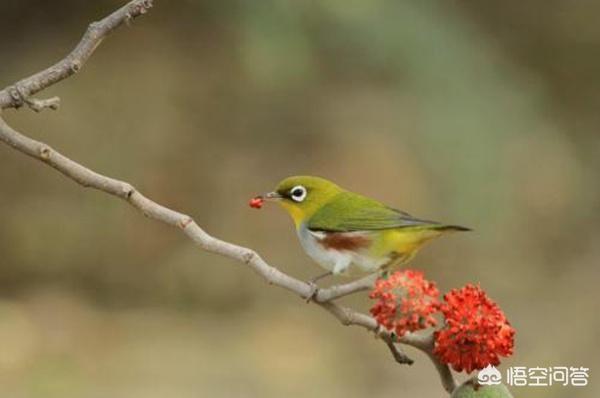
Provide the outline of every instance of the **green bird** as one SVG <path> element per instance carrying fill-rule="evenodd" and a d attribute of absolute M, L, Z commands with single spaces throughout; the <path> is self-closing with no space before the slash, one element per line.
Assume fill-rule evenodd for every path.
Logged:
<path fill-rule="evenodd" d="M 423 245 L 432 239 L 448 232 L 457 231 L 468 231 L 468 228 L 415 218 L 407 213 L 388 206 L 376 200 L 348 191 L 325 179 L 311 176 L 293 176 L 285 179 L 279 183 L 274 191 L 254 199 L 253 207 L 260 207 L 262 200 L 277 201 L 291 216 L 295 224 L 298 237 L 304 250 L 311 258 L 328 272 L 312 280 L 313 282 L 329 274 L 339 274 L 350 275 L 388 270 L 412 259 Z"/>

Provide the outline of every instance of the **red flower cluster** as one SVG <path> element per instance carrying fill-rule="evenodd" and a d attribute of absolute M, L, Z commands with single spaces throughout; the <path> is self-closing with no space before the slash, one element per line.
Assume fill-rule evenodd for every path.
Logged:
<path fill-rule="evenodd" d="M 439 292 L 434 283 L 424 279 L 423 272 L 411 270 L 406 270 L 393 273 L 386 278 L 381 278 L 376 281 L 375 286 L 369 297 L 378 300 L 370 311 L 380 325 L 389 330 L 393 330 L 399 337 L 407 333 L 437 325 L 436 319 L 432 315 L 439 311 Z"/>
<path fill-rule="evenodd" d="M 470 372 L 477 369 L 482 369 L 489 365 L 498 365 L 500 361 L 499 357 L 512 355 L 514 344 L 514 330 L 497 304 L 493 302 L 481 288 L 470 284 L 460 289 L 454 289 L 444 296 L 444 302 L 440 304 L 438 300 L 439 293 L 434 283 L 424 279 L 423 273 L 411 270 L 397 271 L 386 278 L 381 278 L 376 281 L 375 286 L 369 297 L 378 300 L 370 311 L 380 325 L 400 336 L 404 334 L 436 325 L 436 320 L 433 315 L 437 312 L 441 312 L 445 319 L 444 326 L 434 333 L 435 340 L 434 353 L 442 362 L 451 365 L 454 370 Z"/>
<path fill-rule="evenodd" d="M 434 352 L 442 362 L 449 364 L 457 371 L 464 370 L 469 373 L 476 369 L 482 369 L 488 365 L 499 365 L 499 356 L 511 356 L 513 348 L 515 331 L 510 325 L 501 309 L 491 300 L 481 288 L 469 284 L 461 289 L 454 289 L 444 296 L 445 301 L 441 306 L 441 310 L 445 318 L 445 325 L 442 329 L 435 332 L 435 345 Z"/>

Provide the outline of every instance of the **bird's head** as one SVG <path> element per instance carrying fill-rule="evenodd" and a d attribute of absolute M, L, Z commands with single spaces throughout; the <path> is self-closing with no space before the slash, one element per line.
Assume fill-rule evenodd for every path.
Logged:
<path fill-rule="evenodd" d="M 343 190 L 335 184 L 323 178 L 308 176 L 295 176 L 286 178 L 279 183 L 274 191 L 263 195 L 264 199 L 276 201 L 288 212 L 293 219 L 297 228 L 310 217 L 339 193 Z"/>

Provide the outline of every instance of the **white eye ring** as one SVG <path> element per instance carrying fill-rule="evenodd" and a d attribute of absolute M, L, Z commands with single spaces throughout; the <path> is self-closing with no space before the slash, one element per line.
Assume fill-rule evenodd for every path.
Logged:
<path fill-rule="evenodd" d="M 307 191 L 305 187 L 301 185 L 297 185 L 292 188 L 289 192 L 291 199 L 295 201 L 296 202 L 303 202 L 307 195 Z"/>

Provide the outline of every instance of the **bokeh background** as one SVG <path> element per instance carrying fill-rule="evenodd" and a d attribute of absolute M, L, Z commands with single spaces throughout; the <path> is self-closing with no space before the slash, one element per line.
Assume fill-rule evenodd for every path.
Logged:
<path fill-rule="evenodd" d="M 247 207 L 249 197 L 270 189 L 284 176 L 296 174 L 319 175 L 423 217 L 471 226 L 476 232 L 443 238 L 428 247 L 413 263 L 446 290 L 471 282 L 480 283 L 505 311 L 518 332 L 516 353 L 501 366 L 583 366 L 591 368 L 589 387 L 512 388 L 517 397 L 597 397 L 600 389 L 595 369 L 599 369 L 600 191 L 600 44 L 599 3 L 590 1 L 321 1 L 158 1 L 151 13 L 110 37 L 79 75 L 45 91 L 43 96 L 60 95 L 63 107 L 57 112 L 7 111 L 4 117 L 16 128 L 51 145 L 95 170 L 131 182 L 153 199 L 192 215 L 212 234 L 256 249 L 271 263 L 302 279 L 321 271 L 302 253 L 287 215 L 273 206 L 256 212 Z M 268 286 L 251 271 L 231 261 L 201 251 L 173 229 L 147 219 L 115 198 L 81 188 L 50 169 L 8 148 L 0 146 L 0 396 L 5 397 L 364 397 L 438 397 L 444 395 L 431 363 L 418 352 L 410 351 L 418 362 L 410 368 L 396 365 L 384 346 L 359 328 L 343 328 L 329 315 L 285 291 Z M 58 60 L 74 46 L 88 23 L 119 7 L 122 1 L 0 1 L 0 85 L 7 85 Z M 366 311 L 370 303 L 365 293 L 345 302 Z"/>

